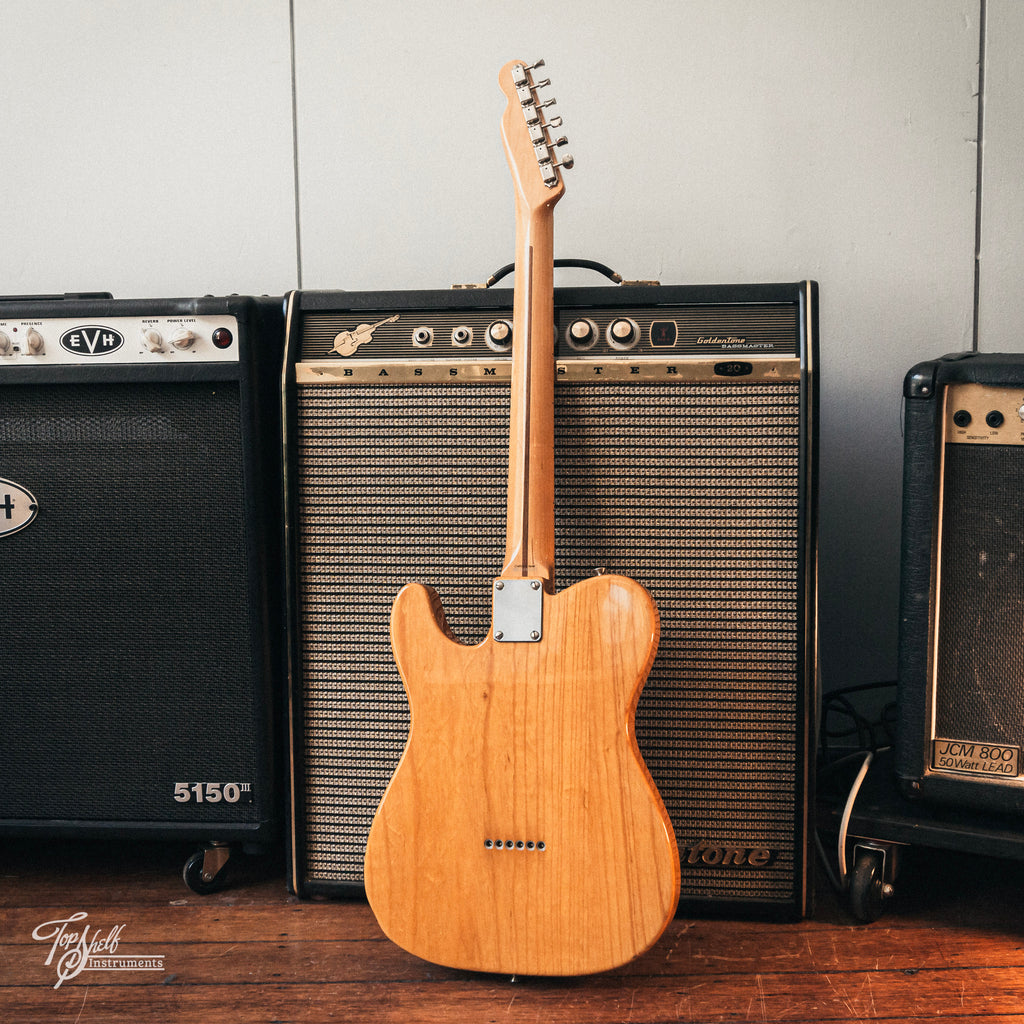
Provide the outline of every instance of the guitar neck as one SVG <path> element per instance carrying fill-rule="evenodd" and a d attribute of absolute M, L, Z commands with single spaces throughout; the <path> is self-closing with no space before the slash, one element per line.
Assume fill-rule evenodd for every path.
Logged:
<path fill-rule="evenodd" d="M 550 590 L 554 573 L 554 379 L 553 222 L 554 197 L 550 204 L 530 209 L 518 201 L 516 208 L 516 265 L 514 283 L 512 389 L 510 417 L 510 441 L 505 563 L 501 575 L 505 578 L 539 577 Z"/>
<path fill-rule="evenodd" d="M 539 578 L 547 590 L 553 590 L 554 560 L 554 382 L 553 209 L 565 189 L 557 168 L 573 165 L 569 155 L 557 163 L 553 152 L 567 140 L 551 138 L 550 129 L 561 124 L 560 118 L 545 121 L 544 112 L 555 100 L 539 101 L 538 90 L 549 82 L 534 82 L 531 71 L 544 62 L 529 66 L 514 60 L 504 66 L 498 79 L 509 101 L 500 127 L 515 191 L 516 236 L 513 319 L 513 351 L 506 547 L 502 578 Z"/>

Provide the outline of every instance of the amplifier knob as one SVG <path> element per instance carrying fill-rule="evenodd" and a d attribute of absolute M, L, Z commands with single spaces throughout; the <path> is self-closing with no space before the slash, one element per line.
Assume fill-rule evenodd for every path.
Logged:
<path fill-rule="evenodd" d="M 195 344 L 197 337 L 193 332 L 185 328 L 180 328 L 171 335 L 169 340 L 174 347 L 178 349 L 185 350 L 189 349 Z"/>
<path fill-rule="evenodd" d="M 495 351 L 506 352 L 510 350 L 512 341 L 512 324 L 506 320 L 498 320 L 489 325 L 486 335 L 486 341 L 489 347 Z"/>
<path fill-rule="evenodd" d="M 595 342 L 597 335 L 596 325 L 588 319 L 579 319 L 571 323 L 566 332 L 566 338 L 571 347 L 580 350 L 589 349 Z"/>
<path fill-rule="evenodd" d="M 28 331 L 26 338 L 27 353 L 31 355 L 43 355 L 45 352 L 45 346 L 43 336 L 33 328 Z"/>
<path fill-rule="evenodd" d="M 13 351 L 13 344 L 10 337 L 4 332 L 0 331 L 0 355 L 11 355 Z"/>
<path fill-rule="evenodd" d="M 142 331 L 143 341 L 148 351 L 153 352 L 160 352 L 164 351 L 163 341 L 161 333 L 154 328 L 147 328 Z"/>
<path fill-rule="evenodd" d="M 629 349 L 635 345 L 639 337 L 639 328 L 634 321 L 624 318 L 620 318 L 615 320 L 610 324 L 607 335 L 609 343 L 612 347 L 619 349 Z"/>

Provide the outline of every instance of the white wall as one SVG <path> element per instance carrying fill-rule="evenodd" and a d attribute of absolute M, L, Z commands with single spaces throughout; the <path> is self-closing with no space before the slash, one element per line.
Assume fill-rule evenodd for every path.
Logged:
<path fill-rule="evenodd" d="M 4 0 L 0 16 L 3 38 L 3 83 L 0 87 L 0 194 L 3 204 L 0 244 L 0 294 L 109 290 L 119 297 L 280 291 L 294 284 L 296 261 L 288 3 L 227 0 L 201 6 L 184 0 L 95 0 L 83 4 L 59 0 Z"/>
<path fill-rule="evenodd" d="M 1018 0 L 988 0 L 986 25 L 982 195 L 981 242 L 979 253 L 979 348 L 984 351 L 1024 351 L 1024 186 L 1024 7 Z"/>
<path fill-rule="evenodd" d="M 545 57 L 576 162 L 556 218 L 556 255 L 598 258 L 630 277 L 694 284 L 817 278 L 821 286 L 821 624 L 826 687 L 890 677 L 895 673 L 903 373 L 919 359 L 972 345 L 981 0 L 571 0 L 509 4 L 488 0 L 337 2 L 326 0 L 236 0 L 203 6 L 178 0 L 69 4 L 51 0 L 6 0 L 4 15 L 5 86 L 1 92 L 3 214 L 0 293 L 107 288 L 119 296 L 284 291 L 291 287 L 360 289 L 440 287 L 479 279 L 512 258 L 511 192 L 497 129 L 503 102 L 495 77 L 507 59 Z M 990 87 L 986 91 L 982 342 L 1014 340 L 1024 215 L 1014 175 L 1024 147 L 1019 110 L 1024 13 L 1015 0 L 989 0 Z"/>

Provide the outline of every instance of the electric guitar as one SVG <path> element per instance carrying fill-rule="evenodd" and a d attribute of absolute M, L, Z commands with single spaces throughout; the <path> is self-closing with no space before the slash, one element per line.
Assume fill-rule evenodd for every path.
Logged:
<path fill-rule="evenodd" d="M 679 894 L 680 868 L 674 830 L 634 738 L 634 709 L 657 650 L 660 619 L 646 589 L 621 575 L 598 575 L 554 592 L 554 381 L 553 208 L 565 190 L 555 152 L 566 140 L 550 138 L 561 119 L 546 120 L 534 67 L 515 60 L 501 70 L 499 81 L 508 100 L 501 133 L 515 188 L 516 226 L 509 479 L 505 563 L 494 584 L 491 633 L 478 646 L 463 645 L 450 633 L 437 591 L 412 582 L 397 595 L 391 615 L 392 650 L 410 703 L 411 726 L 405 751 L 379 806 L 368 837 L 364 868 L 366 895 L 382 929 L 396 944 L 424 959 L 449 967 L 510 974 L 581 975 L 618 967 L 653 946 L 675 913 Z"/>

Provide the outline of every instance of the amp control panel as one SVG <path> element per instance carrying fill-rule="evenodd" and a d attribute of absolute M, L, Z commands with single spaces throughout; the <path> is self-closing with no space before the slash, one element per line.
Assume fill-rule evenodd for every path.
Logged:
<path fill-rule="evenodd" d="M 4 315 L 0 308 L 0 375 L 6 366 L 111 364 L 126 365 L 162 365 L 188 363 L 230 363 L 239 361 L 239 323 L 232 315 L 170 315 L 55 317 L 36 318 Z"/>
<path fill-rule="evenodd" d="M 795 303 L 653 304 L 643 305 L 557 306 L 555 310 L 554 343 L 556 358 L 685 357 L 742 359 L 796 357 L 802 324 Z M 302 359 L 343 361 L 355 358 L 412 358 L 424 360 L 511 357 L 514 329 L 511 311 L 492 307 L 451 303 L 433 308 L 394 305 L 369 309 L 302 309 Z"/>

